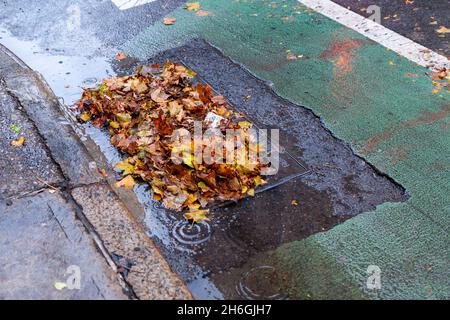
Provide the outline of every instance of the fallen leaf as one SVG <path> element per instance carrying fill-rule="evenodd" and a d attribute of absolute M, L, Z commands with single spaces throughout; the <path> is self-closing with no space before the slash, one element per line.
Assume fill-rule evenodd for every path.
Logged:
<path fill-rule="evenodd" d="M 135 184 L 135 182 L 132 176 L 130 175 L 127 176 L 121 180 L 117 182 L 116 181 L 115 187 L 118 188 L 124 187 L 124 188 L 128 189 L 132 189 Z"/>
<path fill-rule="evenodd" d="M 196 15 L 201 17 L 202 16 L 208 16 L 212 15 L 212 13 L 208 11 L 203 10 L 199 10 L 196 14 Z"/>
<path fill-rule="evenodd" d="M 80 120 L 84 122 L 87 122 L 90 118 L 91 117 L 89 113 L 85 112 L 80 116 Z"/>
<path fill-rule="evenodd" d="M 444 34 L 450 33 L 450 29 L 443 26 L 440 27 L 440 28 L 436 30 L 437 33 Z"/>
<path fill-rule="evenodd" d="M 15 133 L 18 134 L 20 133 L 20 128 L 15 124 L 11 124 L 10 126 L 10 130 Z"/>
<path fill-rule="evenodd" d="M 115 165 L 115 169 L 121 171 L 124 176 L 127 175 L 133 174 L 134 172 L 134 166 L 130 164 L 127 160 L 124 160 L 119 162 Z"/>
<path fill-rule="evenodd" d="M 195 223 L 201 222 L 202 221 L 209 220 L 206 216 L 206 214 L 210 211 L 207 209 L 205 210 L 196 210 L 185 213 L 185 218 L 189 220 L 191 220 Z"/>
<path fill-rule="evenodd" d="M 445 71 L 447 70 L 443 70 L 441 71 L 433 72 L 432 75 L 432 79 L 435 80 L 441 80 L 445 79 L 448 75 L 449 74 Z"/>
<path fill-rule="evenodd" d="M 297 55 L 294 54 L 290 52 L 287 54 L 287 60 L 296 60 L 298 59 Z"/>
<path fill-rule="evenodd" d="M 20 147 L 24 146 L 25 141 L 25 137 L 22 136 L 20 137 L 16 140 L 11 141 L 11 145 L 15 147 Z"/>
<path fill-rule="evenodd" d="M 200 7 L 200 3 L 198 2 L 189 2 L 185 4 L 185 7 L 187 10 L 194 11 L 198 10 Z"/>
<path fill-rule="evenodd" d="M 57 290 L 62 290 L 67 287 L 67 284 L 63 282 L 56 282 L 55 281 L 54 286 Z"/>
<path fill-rule="evenodd" d="M 115 55 L 116 60 L 117 59 L 118 60 L 122 60 L 128 57 L 125 53 L 120 53 L 122 52 L 118 53 Z"/>
<path fill-rule="evenodd" d="M 291 201 L 291 205 L 296 206 L 299 204 L 298 201 L 299 200 L 294 199 Z"/>
<path fill-rule="evenodd" d="M 164 18 L 163 23 L 166 25 L 172 25 L 176 22 L 176 18 Z"/>

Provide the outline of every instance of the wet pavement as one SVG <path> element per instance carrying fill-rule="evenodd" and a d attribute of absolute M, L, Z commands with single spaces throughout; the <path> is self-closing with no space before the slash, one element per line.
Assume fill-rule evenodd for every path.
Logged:
<path fill-rule="evenodd" d="M 81 222 L 76 218 L 75 209 L 60 193 L 55 193 L 49 188 L 34 196 L 25 196 L 10 203 L 0 201 L 0 259 L 0 299 L 56 299 L 60 300 L 71 299 L 86 299 L 90 300 L 109 299 L 129 299 L 118 283 L 115 275 L 95 247 Z M 56 290 L 55 283 L 59 282 L 66 283 L 73 273 L 71 266 L 79 267 L 80 281 L 80 288 Z"/>
<path fill-rule="evenodd" d="M 2 155 L 0 159 L 0 199 L 4 200 L 15 195 L 20 194 L 25 195 L 39 189 L 47 188 L 47 184 L 58 186 L 65 181 L 58 166 L 52 161 L 51 156 L 44 142 L 37 132 L 33 124 L 27 117 L 21 107 L 14 98 L 6 90 L 5 86 L 0 81 L 0 130 L 2 133 L 2 139 L 0 139 L 0 151 Z M 25 137 L 25 142 L 24 147 L 15 147 L 11 145 L 11 141 L 16 140 L 21 136 Z M 12 130 L 16 127 L 17 131 Z"/>
<path fill-rule="evenodd" d="M 179 213 L 169 212 L 153 201 L 145 185 L 136 187 L 137 198 L 131 206 L 144 209 L 135 211 L 137 220 L 159 247 L 173 270 L 180 275 L 196 298 L 266 298 L 273 299 L 298 298 L 295 294 L 288 295 L 291 275 L 277 267 L 278 258 L 273 251 L 282 246 L 324 232 L 359 214 L 377 209 L 385 204 L 405 201 L 409 198 L 404 188 L 353 152 L 348 144 L 336 138 L 320 119 L 307 108 L 289 102 L 275 95 L 270 84 L 259 80 L 204 41 L 196 39 L 187 45 L 161 53 L 147 61 L 141 61 L 131 58 L 118 62 L 113 57 L 125 41 L 159 19 L 184 1 L 159 1 L 121 12 L 111 2 L 79 1 L 69 10 L 72 2 L 58 2 L 57 6 L 25 1 L 12 4 L 5 1 L 0 14 L 0 40 L 33 68 L 42 73 L 56 94 L 69 107 L 80 95 L 82 86 L 92 86 L 103 78 L 118 73 L 130 72 L 140 63 L 160 61 L 170 58 L 191 67 L 202 76 L 200 80 L 211 84 L 216 91 L 224 94 L 237 109 L 246 112 L 251 120 L 260 127 L 280 128 L 284 150 L 284 158 L 290 165 L 282 184 L 272 189 L 257 194 L 252 198 L 214 210 L 211 221 L 192 226 L 185 222 Z M 93 140 L 99 145 L 112 167 L 122 156 L 109 144 L 108 134 L 86 125 L 87 135 L 81 139 Z M 58 32 L 73 27 L 70 23 L 77 15 L 78 9 L 83 12 L 80 28 L 73 32 Z M 352 98 L 350 90 L 342 93 L 343 103 Z M 33 25 L 26 24 L 36 18 L 44 23 Z M 339 110 L 346 111 L 345 102 Z M 298 205 L 291 204 L 293 199 L 298 200 Z M 268 67 L 262 63 L 258 68 Z"/>
<path fill-rule="evenodd" d="M 378 205 L 387 202 L 405 201 L 408 197 L 403 188 L 378 172 L 364 160 L 356 156 L 346 144 L 333 136 L 313 113 L 305 108 L 293 104 L 275 95 L 268 84 L 257 79 L 240 66 L 234 63 L 203 40 L 195 40 L 188 45 L 161 53 L 146 63 L 163 63 L 168 59 L 191 68 L 200 75 L 199 81 L 209 83 L 215 91 L 224 95 L 236 110 L 244 112 L 249 120 L 261 128 L 280 128 L 281 166 L 285 165 L 275 177 L 267 177 L 270 188 L 240 202 L 212 210 L 211 221 L 190 225 L 181 214 L 163 208 L 161 204 L 152 200 L 151 193 L 145 183 L 136 188 L 138 199 L 145 209 L 144 217 L 140 217 L 148 233 L 157 244 L 174 271 L 178 273 L 187 284 L 195 298 L 222 298 L 233 299 L 257 297 L 286 298 L 287 289 L 283 290 L 283 274 L 272 266 L 276 261 L 269 262 L 270 252 L 283 244 L 302 239 L 319 232 L 323 232 L 359 213 L 372 210 Z M 123 156 L 110 145 L 108 133 L 86 124 L 86 132 L 100 147 L 112 166 Z M 125 59 L 114 64 L 114 69 L 119 73 L 130 73 L 134 71 L 133 67 L 145 62 Z M 254 279 L 252 273 L 258 274 L 261 268 L 269 274 L 265 285 Z M 248 293 L 244 286 L 253 286 L 258 283 L 262 285 Z M 297 200 L 299 205 L 293 205 L 292 200 Z M 243 286 L 242 281 L 252 283 Z"/>
<path fill-rule="evenodd" d="M 442 26 L 448 27 L 450 10 L 450 0 L 436 0 L 432 1 L 426 0 L 401 1 L 379 0 L 361 0 L 357 1 L 349 0 L 331 0 L 334 2 L 365 17 L 372 16 L 373 12 L 367 12 L 367 8 L 371 5 L 375 5 L 380 7 L 381 19 L 381 24 L 389 29 L 394 31 L 446 57 L 450 57 L 450 38 L 448 34 L 441 34 L 435 31 Z"/>

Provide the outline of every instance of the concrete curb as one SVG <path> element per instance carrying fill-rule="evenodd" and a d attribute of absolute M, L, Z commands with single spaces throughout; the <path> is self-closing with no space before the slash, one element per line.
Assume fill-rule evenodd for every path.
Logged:
<path fill-rule="evenodd" d="M 130 293 L 131 298 L 144 299 L 192 299 L 191 294 L 184 284 L 170 268 L 151 240 L 135 222 L 133 216 L 119 197 L 114 195 L 114 191 L 100 173 L 99 169 L 106 164 L 106 160 L 90 149 L 93 145 L 88 141 L 82 142 L 76 128 L 59 101 L 40 74 L 32 70 L 22 61 L 6 48 L 0 44 L 0 74 L 4 81 L 7 91 L 16 98 L 29 118 L 35 125 L 48 147 L 54 160 L 59 166 L 66 179 L 66 196 L 78 206 L 77 216 L 81 220 L 110 266 L 118 274 L 118 280 L 124 289 Z M 122 256 L 132 263 L 132 267 L 124 273 L 120 265 L 114 261 L 112 254 Z"/>

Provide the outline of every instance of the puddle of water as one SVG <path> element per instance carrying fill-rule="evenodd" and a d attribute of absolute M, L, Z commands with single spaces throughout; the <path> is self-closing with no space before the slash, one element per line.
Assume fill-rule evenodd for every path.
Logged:
<path fill-rule="evenodd" d="M 80 98 L 83 87 L 91 87 L 105 78 L 115 74 L 109 62 L 103 57 L 70 56 L 54 54 L 40 47 L 37 42 L 31 41 L 20 40 L 14 37 L 5 29 L 0 27 L 0 43 L 9 49 L 29 66 L 43 75 L 57 97 L 61 97 L 66 105 L 71 105 Z"/>

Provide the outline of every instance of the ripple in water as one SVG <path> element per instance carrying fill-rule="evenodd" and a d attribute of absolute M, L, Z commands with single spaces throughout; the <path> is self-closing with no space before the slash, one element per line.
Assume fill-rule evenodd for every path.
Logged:
<path fill-rule="evenodd" d="M 237 292 L 242 298 L 250 300 L 283 300 L 287 299 L 287 295 L 281 292 L 281 282 L 275 268 L 271 266 L 260 266 L 252 269 L 245 273 L 236 287 Z"/>
<path fill-rule="evenodd" d="M 172 235 L 177 241 L 185 246 L 194 246 L 209 240 L 211 233 L 211 227 L 205 220 L 195 224 L 192 224 L 186 220 L 182 220 L 177 222 L 174 226 L 172 230 Z M 185 250 L 187 248 L 179 248 Z"/>

